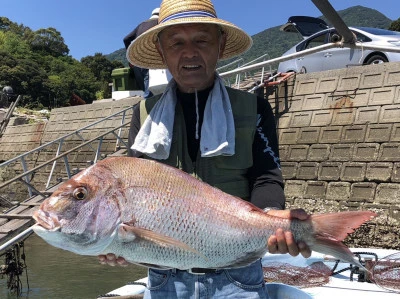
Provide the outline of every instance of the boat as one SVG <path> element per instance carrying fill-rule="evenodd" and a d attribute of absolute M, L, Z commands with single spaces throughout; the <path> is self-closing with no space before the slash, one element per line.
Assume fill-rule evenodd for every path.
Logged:
<path fill-rule="evenodd" d="M 271 299 L 309 299 L 313 298 L 317 299 L 336 298 L 390 299 L 400 298 L 400 251 L 387 249 L 355 248 L 349 248 L 366 268 L 371 267 L 373 274 L 376 273 L 377 265 L 387 265 L 387 261 L 391 263 L 386 269 L 392 272 L 389 274 L 396 279 L 398 283 L 391 281 L 387 283 L 381 280 L 375 282 L 371 282 L 371 277 L 368 272 L 346 262 L 340 262 L 332 257 L 314 251 L 311 257 L 306 259 L 301 256 L 293 257 L 288 254 L 266 254 L 262 259 L 263 268 L 267 271 L 269 267 L 289 269 L 289 273 L 284 273 L 280 275 L 281 280 L 272 281 L 266 279 L 267 290 Z M 297 281 L 292 278 L 299 274 L 299 268 L 301 278 L 307 278 L 311 266 L 319 263 L 324 265 L 330 269 L 334 274 L 328 277 L 328 282 L 314 286 L 302 286 L 286 284 L 281 281 Z M 147 277 L 141 279 L 123 286 L 108 293 L 107 296 L 124 297 L 144 294 Z M 324 278 L 321 273 L 321 282 Z"/>

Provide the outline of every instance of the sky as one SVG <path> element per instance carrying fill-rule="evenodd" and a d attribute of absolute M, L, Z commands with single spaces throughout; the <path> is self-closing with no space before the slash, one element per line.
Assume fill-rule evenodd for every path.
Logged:
<path fill-rule="evenodd" d="M 106 55 L 124 47 L 123 38 L 141 22 L 150 17 L 152 10 L 160 5 L 161 0 L 0 0 L 0 16 L 6 17 L 13 22 L 29 27 L 33 30 L 52 27 L 56 28 L 61 34 L 70 50 L 69 55 L 79 60 L 83 57 L 100 53 Z M 289 0 L 283 1 L 253 0 L 213 0 L 218 17 L 235 24 L 252 36 L 266 29 L 284 24 L 291 15 L 303 15 L 317 17 L 323 15 L 310 0 Z M 330 0 L 331 5 L 337 10 L 342 10 L 352 6 L 359 5 L 378 10 L 391 20 L 397 20 L 400 16 L 400 0 Z"/>

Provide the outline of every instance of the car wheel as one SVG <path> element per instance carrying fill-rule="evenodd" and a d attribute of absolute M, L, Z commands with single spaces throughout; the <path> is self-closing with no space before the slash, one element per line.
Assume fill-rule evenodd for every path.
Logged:
<path fill-rule="evenodd" d="M 380 64 L 386 62 L 388 62 L 388 60 L 385 56 L 377 54 L 373 55 L 369 58 L 368 59 L 368 60 L 364 63 L 368 65 L 371 64 Z"/>

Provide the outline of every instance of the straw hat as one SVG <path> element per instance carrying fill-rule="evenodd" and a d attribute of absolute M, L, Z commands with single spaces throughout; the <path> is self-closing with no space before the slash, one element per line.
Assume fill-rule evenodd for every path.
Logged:
<path fill-rule="evenodd" d="M 242 30 L 233 24 L 224 20 L 218 19 L 213 5 L 210 0 L 163 0 L 160 7 L 158 25 L 154 26 L 138 37 L 131 43 L 127 50 L 127 58 L 130 63 L 136 66 L 151 69 L 158 69 L 166 68 L 155 46 L 155 42 L 159 33 L 168 26 L 183 24 L 199 23 L 214 24 L 221 26 L 223 31 L 227 34 L 227 41 L 224 53 L 221 59 L 227 59 L 243 53 L 251 47 L 252 43 L 251 37 Z"/>

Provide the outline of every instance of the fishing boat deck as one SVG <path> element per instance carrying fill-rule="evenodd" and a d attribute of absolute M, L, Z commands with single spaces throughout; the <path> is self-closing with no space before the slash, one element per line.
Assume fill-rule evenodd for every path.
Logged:
<path fill-rule="evenodd" d="M 383 299 L 400 298 L 399 290 L 387 289 L 374 283 L 366 282 L 358 279 L 358 275 L 350 271 L 348 263 L 343 262 L 338 264 L 336 271 L 341 273 L 329 277 L 329 282 L 319 286 L 301 288 L 292 286 L 279 281 L 267 282 L 267 286 L 268 292 L 271 298 L 292 298 L 300 299 L 319 298 L 323 299 L 328 298 L 361 298 L 366 299 L 385 298 Z M 307 275 L 307 267 L 316 262 L 322 262 L 332 270 L 337 261 L 321 253 L 313 252 L 312 256 L 306 259 L 301 256 L 293 257 L 288 254 L 267 254 L 262 258 L 263 267 L 267 268 L 273 265 L 281 265 L 283 269 L 288 265 L 294 266 L 293 271 L 298 275 L 298 267 L 304 271 L 300 275 Z M 145 290 L 145 285 L 147 282 L 147 278 L 143 278 L 133 283 L 128 284 L 109 292 L 106 296 L 120 296 L 124 298 L 132 298 L 136 295 L 143 294 Z M 399 252 L 395 250 L 364 248 L 349 248 L 354 253 L 360 252 L 367 253 L 367 260 L 369 253 L 376 254 L 379 260 L 384 260 Z M 97 299 L 104 299 L 108 297 L 100 297 Z M 293 279 L 294 284 L 297 279 Z"/>

